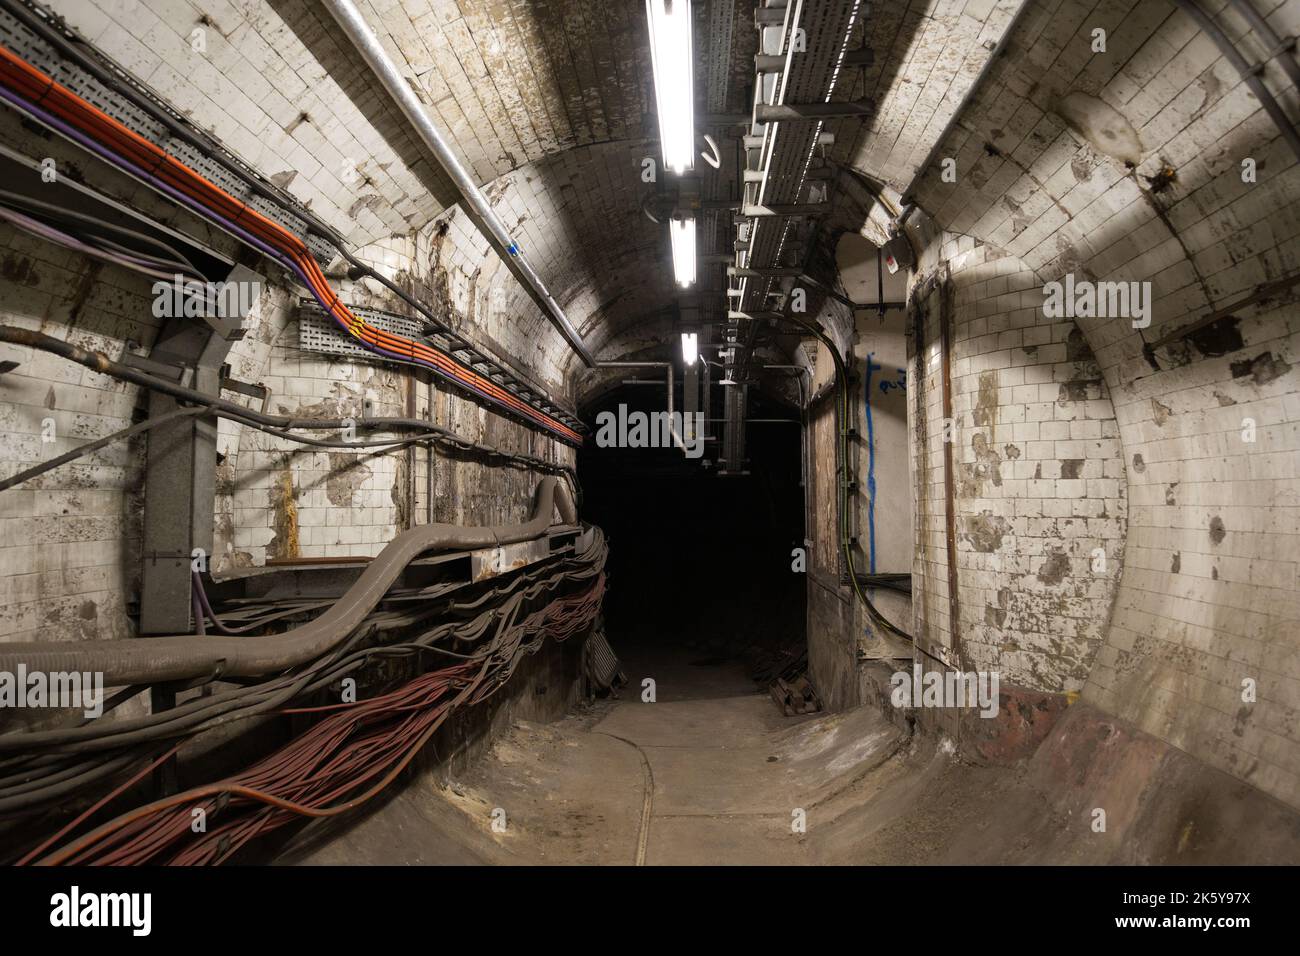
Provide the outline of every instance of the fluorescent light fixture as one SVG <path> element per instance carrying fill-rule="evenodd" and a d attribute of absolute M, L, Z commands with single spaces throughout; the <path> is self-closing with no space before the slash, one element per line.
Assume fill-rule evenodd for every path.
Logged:
<path fill-rule="evenodd" d="M 693 84 L 692 17 L 690 0 L 647 0 L 646 4 L 663 160 L 665 168 L 679 174 L 693 168 L 695 150 Z"/>
<path fill-rule="evenodd" d="M 687 367 L 694 365 L 698 360 L 699 355 L 698 350 L 698 337 L 697 333 L 681 333 L 681 340 L 683 361 Z"/>
<path fill-rule="evenodd" d="M 683 219 L 673 219 L 669 221 L 674 272 L 676 280 L 680 286 L 687 287 L 693 284 L 696 278 L 696 220 L 692 217 Z"/>

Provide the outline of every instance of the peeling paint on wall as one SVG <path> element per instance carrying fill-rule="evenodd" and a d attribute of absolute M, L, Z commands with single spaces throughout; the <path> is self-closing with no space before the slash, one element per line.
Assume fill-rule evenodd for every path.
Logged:
<path fill-rule="evenodd" d="M 984 514 L 963 516 L 964 533 L 963 537 L 977 552 L 992 553 L 1002 548 L 1004 536 L 1008 533 L 1009 524 L 1004 517 L 985 512 Z"/>
<path fill-rule="evenodd" d="M 1065 121 L 1069 128 L 1100 153 L 1116 159 L 1130 167 L 1141 164 L 1144 152 L 1139 134 L 1125 117 L 1104 100 L 1086 93 L 1075 91 L 1065 94 L 1053 102 L 1052 109 Z"/>
<path fill-rule="evenodd" d="M 353 507 L 355 494 L 366 482 L 372 474 L 371 470 L 365 465 L 363 456 L 359 453 L 337 452 L 330 452 L 328 456 L 329 462 L 329 470 L 327 480 L 327 495 L 330 502 L 340 507 Z"/>

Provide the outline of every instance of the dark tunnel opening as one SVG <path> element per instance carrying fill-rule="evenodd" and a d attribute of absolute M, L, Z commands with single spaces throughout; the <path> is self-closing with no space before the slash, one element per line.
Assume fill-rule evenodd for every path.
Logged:
<path fill-rule="evenodd" d="M 749 389 L 746 463 L 743 474 L 720 474 L 717 459 L 723 423 L 710 420 L 702 456 L 692 459 L 676 448 L 599 447 L 590 439 L 577 455 L 586 519 L 604 528 L 610 541 L 609 586 L 604 607 L 607 638 L 628 667 L 628 677 L 636 686 L 639 670 L 659 666 L 708 668 L 739 662 L 751 676 L 763 674 L 773 660 L 806 654 L 804 575 L 793 570 L 793 553 L 804 541 L 804 490 L 801 485 L 799 416 L 796 409 L 755 389 Z M 621 385 L 583 411 L 590 423 L 604 413 L 663 411 L 663 390 L 644 385 Z M 720 408 L 722 386 L 714 385 L 714 408 Z M 669 693 L 690 693 L 685 686 L 664 688 Z M 683 684 L 698 682 L 687 671 Z"/>

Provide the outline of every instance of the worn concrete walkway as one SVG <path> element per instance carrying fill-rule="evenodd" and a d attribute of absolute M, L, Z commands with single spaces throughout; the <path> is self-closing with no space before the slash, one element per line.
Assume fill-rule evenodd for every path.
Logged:
<path fill-rule="evenodd" d="M 631 682 L 620 697 L 551 725 L 518 722 L 467 774 L 436 787 L 432 781 L 417 783 L 348 830 L 290 856 L 312 863 L 538 862 L 588 864 L 794 864 L 815 862 L 807 830 L 818 825 L 825 803 L 895 754 L 904 739 L 897 729 L 867 710 L 834 716 L 787 718 L 745 675 L 737 663 L 680 656 L 625 663 Z M 643 700 L 642 679 L 655 680 L 654 702 Z"/>
<path fill-rule="evenodd" d="M 1082 704 L 1070 708 L 1033 758 L 1014 767 L 984 765 L 961 758 L 947 741 L 905 735 L 874 708 L 803 718 L 785 718 L 734 662 L 697 658 L 679 648 L 671 655 L 623 658 L 630 683 L 621 696 L 549 724 L 517 722 L 467 771 L 449 780 L 432 772 L 412 782 L 365 815 L 306 830 L 279 856 L 280 862 L 351 864 L 510 863 L 652 865 L 666 864 L 1165 863 L 1300 863 L 1300 814 L 1232 780 Z M 1109 827 L 1098 833 L 1091 825 L 1093 807 L 1107 808 Z M 642 680 L 655 680 L 655 702 L 642 700 Z"/>

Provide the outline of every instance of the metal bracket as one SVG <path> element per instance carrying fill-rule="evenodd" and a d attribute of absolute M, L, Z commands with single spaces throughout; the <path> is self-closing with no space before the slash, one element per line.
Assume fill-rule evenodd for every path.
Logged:
<path fill-rule="evenodd" d="M 138 345 L 129 340 L 125 343 L 119 360 L 121 364 L 164 378 L 186 387 L 191 387 L 194 373 L 194 368 L 176 363 L 162 362 L 129 351 Z"/>
<path fill-rule="evenodd" d="M 272 392 L 270 388 L 260 383 L 256 384 L 246 383 L 229 377 L 230 365 L 224 365 L 221 370 L 220 388 L 224 390 L 231 391 L 256 399 L 261 401 L 260 411 L 266 413 Z"/>

